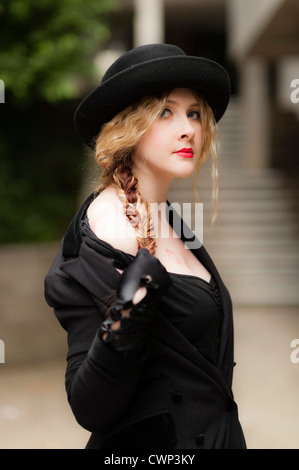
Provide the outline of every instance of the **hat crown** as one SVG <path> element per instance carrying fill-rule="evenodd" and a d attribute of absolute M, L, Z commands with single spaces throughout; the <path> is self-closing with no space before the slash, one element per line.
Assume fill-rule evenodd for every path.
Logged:
<path fill-rule="evenodd" d="M 146 44 L 148 45 L 139 46 L 127 52 L 117 59 L 108 69 L 102 79 L 102 83 L 121 72 L 131 67 L 136 66 L 143 63 L 158 59 L 162 59 L 166 57 L 175 56 L 181 55 L 186 56 L 185 52 L 181 49 L 175 45 L 163 44 Z"/>

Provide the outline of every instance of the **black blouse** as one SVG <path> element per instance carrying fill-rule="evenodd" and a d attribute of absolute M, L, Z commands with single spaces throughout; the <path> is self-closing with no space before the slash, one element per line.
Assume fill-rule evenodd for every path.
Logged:
<path fill-rule="evenodd" d="M 190 343 L 194 345 L 199 352 L 215 365 L 217 364 L 219 348 L 221 324 L 221 307 L 220 298 L 216 283 L 212 277 L 209 283 L 196 276 L 169 272 L 173 282 L 167 292 L 163 295 L 158 307 L 161 312 L 186 338 Z M 117 249 L 108 243 L 98 238 L 91 229 L 89 225 L 87 215 L 82 220 L 81 226 L 83 237 L 86 242 L 103 255 L 108 257 L 114 259 L 114 266 L 123 270 L 134 257 L 134 256 Z"/>

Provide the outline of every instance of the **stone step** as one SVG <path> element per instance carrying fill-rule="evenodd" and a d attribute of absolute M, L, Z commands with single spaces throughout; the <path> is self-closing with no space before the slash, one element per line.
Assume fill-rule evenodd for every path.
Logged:
<path fill-rule="evenodd" d="M 204 225 L 204 229 L 207 234 L 211 240 L 228 240 L 247 239 L 245 238 L 251 239 L 255 238 L 264 239 L 275 239 L 285 237 L 295 239 L 297 240 L 297 237 L 294 237 L 294 233 L 296 233 L 296 229 L 298 226 L 297 220 L 293 220 L 293 224 L 281 225 L 283 224 L 277 225 L 274 227 L 265 224 L 247 225 L 243 225 L 237 224 L 233 227 L 233 231 L 230 226 L 223 225 L 219 226 L 216 221 L 216 226 L 213 230 L 208 222 Z"/>
<path fill-rule="evenodd" d="M 281 269 L 287 272 L 293 272 L 295 271 L 299 273 L 299 258 L 298 254 L 286 253 L 274 254 L 261 251 L 263 250 L 249 249 L 247 251 L 228 250 L 224 253 L 215 249 L 207 244 L 203 244 L 215 262 L 228 272 L 233 272 L 239 269 L 249 269 L 258 272 L 262 269 L 270 270 Z"/>
<path fill-rule="evenodd" d="M 261 277 L 260 282 L 257 283 L 255 274 L 252 278 L 249 275 L 245 276 L 245 274 L 234 279 L 222 277 L 230 292 L 232 299 L 234 305 L 242 305 L 279 306 L 297 306 L 299 303 L 299 298 L 298 289 L 295 288 L 295 285 L 289 282 L 284 282 L 280 275 L 274 283 L 273 278 L 269 279 L 267 276 Z"/>
<path fill-rule="evenodd" d="M 219 184 L 220 189 L 231 189 L 250 190 L 252 191 L 258 189 L 262 191 L 271 190 L 276 190 L 285 191 L 290 190 L 290 188 L 286 188 L 285 183 L 281 176 L 275 174 L 272 176 L 271 174 L 263 176 L 260 175 L 255 177 L 247 175 L 245 171 L 240 171 L 236 169 L 231 169 L 228 171 L 220 171 Z M 175 181 L 169 190 L 170 194 L 173 190 L 182 189 L 190 189 L 192 192 L 192 187 L 194 179 L 194 175 L 192 177 L 180 179 Z M 211 186 L 211 176 L 210 169 L 200 172 L 199 178 L 196 184 L 196 188 L 199 190 L 203 187 Z"/>
<path fill-rule="evenodd" d="M 293 213 L 294 208 L 299 208 L 299 201 L 295 201 L 291 198 L 283 198 L 275 199 L 269 195 L 268 197 L 252 198 L 241 197 L 227 198 L 229 197 L 224 198 L 221 193 L 218 203 L 219 213 L 225 213 L 228 211 L 237 211 L 244 212 L 251 211 L 261 212 L 263 211 L 280 213 L 281 212 L 290 212 Z M 190 197 L 188 198 L 190 202 L 187 204 L 187 199 L 183 191 L 176 194 L 176 200 L 171 202 L 175 208 L 175 203 L 179 203 L 184 210 L 188 210 L 192 213 L 197 209 L 193 201 L 190 201 Z M 201 198 L 200 199 L 203 204 L 209 204 L 211 197 L 210 191 L 203 197 L 202 193 L 200 194 Z"/>
<path fill-rule="evenodd" d="M 235 271 L 231 271 L 227 269 L 218 262 L 217 267 L 222 277 L 223 275 L 232 285 L 250 281 L 251 284 L 255 284 L 257 288 L 260 288 L 260 284 L 264 284 L 263 280 L 267 279 L 267 283 L 272 282 L 273 286 L 279 286 L 279 289 L 287 284 L 291 286 L 298 292 L 298 285 L 297 281 L 298 273 L 299 272 L 298 268 L 288 269 L 282 268 L 278 266 L 274 269 L 272 269 L 265 267 L 258 269 L 245 266 L 234 270 Z"/>
<path fill-rule="evenodd" d="M 204 245 L 208 245 L 214 249 L 223 249 L 224 246 L 226 250 L 232 249 L 235 250 L 239 248 L 258 247 L 258 246 L 264 249 L 278 249 L 284 246 L 291 247 L 292 250 L 297 251 L 299 247 L 299 242 L 292 232 L 288 231 L 283 232 L 278 230 L 272 234 L 260 231 L 259 233 L 251 231 L 250 233 L 244 231 L 239 233 L 222 231 L 217 233 L 217 235 L 210 230 L 204 227 L 202 231 L 196 231 L 197 235 L 203 233 L 203 239 Z"/>
<path fill-rule="evenodd" d="M 258 190 L 264 191 L 268 190 L 293 191 L 299 189 L 295 179 L 293 182 L 285 180 L 283 176 L 278 174 L 270 175 L 260 175 L 254 176 L 248 175 L 246 171 L 238 168 L 228 168 L 224 167 L 219 169 L 219 183 L 218 181 L 219 188 L 229 189 Z M 195 186 L 197 190 L 211 186 L 211 167 L 209 166 L 204 169 L 200 169 L 199 176 Z M 193 185 L 195 178 L 195 174 L 191 177 L 178 179 L 173 182 L 169 190 L 170 191 L 182 188 L 192 190 Z"/>
<path fill-rule="evenodd" d="M 278 201 L 282 199 L 298 201 L 298 197 L 294 197 L 293 189 L 275 186 L 272 182 L 272 186 L 264 184 L 263 187 L 257 184 L 251 184 L 247 179 L 242 181 L 241 177 L 238 181 L 231 182 L 228 180 L 221 179 L 218 189 L 219 191 L 219 202 L 228 199 L 233 200 L 246 199 L 250 200 L 267 199 L 274 199 Z M 180 181 L 169 190 L 168 197 L 169 200 L 174 200 L 174 196 L 181 196 L 194 201 L 193 186 L 193 181 Z M 210 196 L 212 188 L 211 179 L 209 175 L 208 177 L 200 181 L 196 186 L 196 191 L 201 198 L 203 195 Z"/>
<path fill-rule="evenodd" d="M 239 253 L 245 250 L 255 250 L 262 253 L 273 254 L 274 257 L 278 249 L 280 253 L 294 255 L 299 252 L 299 242 L 291 238 L 285 239 L 269 239 L 254 237 L 256 238 L 239 238 L 235 237 L 230 239 L 223 240 L 222 247 L 217 239 L 208 239 L 206 245 L 212 248 L 215 253 L 223 251 L 223 246 L 227 250 L 231 250 L 231 252 Z"/>
<path fill-rule="evenodd" d="M 275 211 L 268 212 L 264 211 L 248 211 L 244 212 L 238 211 L 228 210 L 224 213 L 220 213 L 218 219 L 218 225 L 220 226 L 224 224 L 226 225 L 231 223 L 238 224 L 250 224 L 248 225 L 257 224 L 270 224 L 274 225 L 279 224 L 287 224 L 292 221 L 292 211 Z"/>

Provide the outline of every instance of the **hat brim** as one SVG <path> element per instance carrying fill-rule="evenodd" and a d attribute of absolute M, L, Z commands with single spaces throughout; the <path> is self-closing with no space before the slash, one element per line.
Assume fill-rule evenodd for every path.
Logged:
<path fill-rule="evenodd" d="M 126 69 L 102 83 L 89 94 L 81 103 L 75 113 L 74 122 L 76 130 L 87 145 L 92 148 L 94 147 L 94 140 L 100 131 L 103 124 L 109 121 L 117 114 L 131 104 L 147 94 L 151 94 L 174 88 L 191 88 L 205 97 L 213 112 L 216 123 L 222 117 L 227 107 L 230 96 L 230 80 L 228 74 L 222 66 L 215 62 L 205 58 L 179 55 L 151 60 Z"/>

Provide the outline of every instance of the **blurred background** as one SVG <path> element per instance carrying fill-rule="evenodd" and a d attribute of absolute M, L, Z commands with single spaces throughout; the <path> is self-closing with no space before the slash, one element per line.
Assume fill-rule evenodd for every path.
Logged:
<path fill-rule="evenodd" d="M 220 160 L 219 218 L 215 228 L 210 230 L 211 183 L 209 162 L 202 169 L 198 184 L 200 200 L 204 203 L 204 242 L 231 293 L 234 306 L 235 338 L 235 361 L 234 391 L 248 447 L 262 449 L 299 448 L 299 353 L 293 340 L 299 338 L 299 199 L 299 119 L 299 4 L 296 0 L 113 0 L 3 0 L 0 7 L 0 78 L 4 85 L 0 98 L 0 220 L 0 449 L 84 448 L 90 434 L 76 423 L 68 406 L 64 388 L 66 337 L 43 297 L 43 280 L 60 245 L 60 240 L 74 213 L 84 198 L 94 188 L 95 172 L 91 156 L 73 129 L 73 114 L 80 100 L 97 85 L 106 69 L 120 54 L 137 45 L 149 43 L 173 43 L 183 48 L 188 55 L 204 56 L 220 63 L 228 70 L 232 80 L 232 98 L 227 112 L 219 124 Z M 170 202 L 193 202 L 190 181 L 184 180 L 172 185 L 169 197 Z"/>

